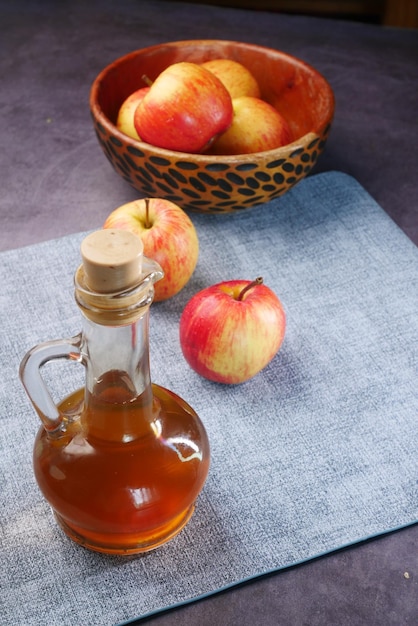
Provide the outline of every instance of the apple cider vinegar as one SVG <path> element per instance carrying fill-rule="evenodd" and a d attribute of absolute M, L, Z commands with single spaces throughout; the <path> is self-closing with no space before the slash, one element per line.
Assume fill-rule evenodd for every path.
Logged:
<path fill-rule="evenodd" d="M 210 452 L 206 431 L 196 412 L 175 393 L 151 382 L 149 367 L 149 310 L 153 293 L 153 282 L 161 276 L 160 267 L 151 261 L 142 272 L 142 245 L 140 273 L 126 255 L 128 250 L 123 250 L 122 261 L 115 259 L 115 250 L 105 265 L 100 257 L 96 267 L 95 241 L 88 240 L 84 249 L 83 264 L 76 274 L 76 299 L 84 315 L 82 332 L 74 338 L 41 344 L 27 354 L 21 364 L 21 379 L 43 424 L 36 437 L 34 449 L 34 471 L 40 490 L 51 506 L 59 525 L 71 539 L 89 549 L 110 554 L 133 554 L 154 549 L 178 534 L 191 517 L 198 496 L 203 487 L 209 470 Z M 82 363 L 86 371 L 86 385 L 56 405 L 52 401 L 39 372 L 42 364 L 55 358 L 65 358 Z M 125 241 L 117 245 L 118 231 L 106 230 L 104 236 L 107 247 L 129 248 Z M 105 271 L 108 265 L 117 269 L 115 278 Z M 132 234 L 137 246 L 140 239 Z"/>
<path fill-rule="evenodd" d="M 194 411 L 170 391 L 153 384 L 148 398 L 139 397 L 135 402 L 123 402 L 127 395 L 123 386 L 116 384 L 90 395 L 79 419 L 71 423 L 63 440 L 51 438 L 44 429 L 40 430 L 35 444 L 34 459 L 35 474 L 39 487 L 51 505 L 62 528 L 75 541 L 98 551 L 126 554 L 144 551 L 159 546 L 180 531 L 193 513 L 194 502 L 202 488 L 208 471 L 209 451 L 206 434 Z M 77 411 L 83 401 L 84 391 L 80 389 L 61 404 L 62 411 Z"/>

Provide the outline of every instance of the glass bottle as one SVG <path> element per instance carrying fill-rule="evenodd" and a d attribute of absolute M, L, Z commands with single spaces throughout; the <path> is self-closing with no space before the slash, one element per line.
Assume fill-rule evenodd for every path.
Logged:
<path fill-rule="evenodd" d="M 100 552 L 118 554 L 133 554 L 154 549 L 177 535 L 192 516 L 195 501 L 205 482 L 209 468 L 210 451 L 206 432 L 196 412 L 182 399 L 171 391 L 151 382 L 149 362 L 149 311 L 154 291 L 153 284 L 164 275 L 157 263 L 143 257 L 141 239 L 127 231 L 111 229 L 93 232 L 81 243 L 82 262 L 75 275 L 75 299 L 82 312 L 82 331 L 75 337 L 43 343 L 29 351 L 20 364 L 20 377 L 32 403 L 42 422 L 34 445 L 34 471 L 39 488 L 51 506 L 61 527 L 70 538 L 88 548 Z M 85 366 L 85 385 L 56 405 L 41 375 L 41 368 L 46 362 L 60 358 L 76 361 Z"/>

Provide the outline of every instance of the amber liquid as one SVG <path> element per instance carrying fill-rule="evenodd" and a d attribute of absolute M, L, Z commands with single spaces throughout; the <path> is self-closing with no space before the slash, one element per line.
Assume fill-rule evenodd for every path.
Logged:
<path fill-rule="evenodd" d="M 172 538 L 182 529 L 192 515 L 195 501 L 204 484 L 209 468 L 209 446 L 205 429 L 193 409 L 173 393 L 154 384 L 146 393 L 132 401 L 126 389 L 115 376 L 113 383 L 84 396 L 84 390 L 77 391 L 61 403 L 59 408 L 68 418 L 61 434 L 50 435 L 42 428 L 37 435 L 34 452 L 34 468 L 39 487 L 54 511 L 59 524 L 73 540 L 93 550 L 116 554 L 129 554 L 151 550 Z"/>

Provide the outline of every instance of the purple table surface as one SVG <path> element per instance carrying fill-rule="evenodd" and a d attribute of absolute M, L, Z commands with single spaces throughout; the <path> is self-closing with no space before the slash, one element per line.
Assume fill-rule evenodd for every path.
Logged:
<path fill-rule="evenodd" d="M 1 152 L 0 251 L 101 226 L 109 211 L 139 195 L 114 173 L 96 142 L 87 105 L 91 82 L 106 64 L 132 50 L 165 41 L 187 39 L 225 39 L 246 41 L 286 51 L 315 66 L 330 81 L 336 96 L 336 113 L 330 139 L 314 173 L 335 169 L 354 176 L 399 226 L 418 245 L 418 117 L 418 31 L 326 19 L 162 1 L 117 0 L 57 2 L 53 0 L 0 0 Z M 141 621 L 160 626 L 175 624 L 226 625 L 269 625 L 407 626 L 418 625 L 418 524 L 238 587 L 184 607 Z"/>

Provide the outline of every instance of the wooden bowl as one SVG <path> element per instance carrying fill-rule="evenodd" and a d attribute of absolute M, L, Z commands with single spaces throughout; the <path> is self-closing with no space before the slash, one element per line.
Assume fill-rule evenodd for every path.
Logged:
<path fill-rule="evenodd" d="M 229 213 L 259 205 L 282 195 L 309 173 L 323 150 L 331 125 L 334 109 L 334 97 L 330 85 L 318 71 L 301 60 L 280 51 L 245 43 L 215 40 L 196 40 L 165 43 L 134 51 L 116 60 L 105 68 L 93 82 L 90 94 L 90 108 L 98 140 L 105 154 L 118 174 L 145 196 L 166 198 L 191 211 L 215 213 Z M 152 81 L 170 64 L 183 61 L 200 63 L 215 58 L 229 58 L 240 62 L 254 74 L 260 86 L 262 97 L 278 109 L 288 121 L 295 141 L 287 145 L 273 150 L 243 155 L 224 156 L 184 153 L 158 148 L 131 138 L 119 131 L 115 125 L 119 108 L 128 95 L 143 86 L 142 77 L 145 73 Z"/>

